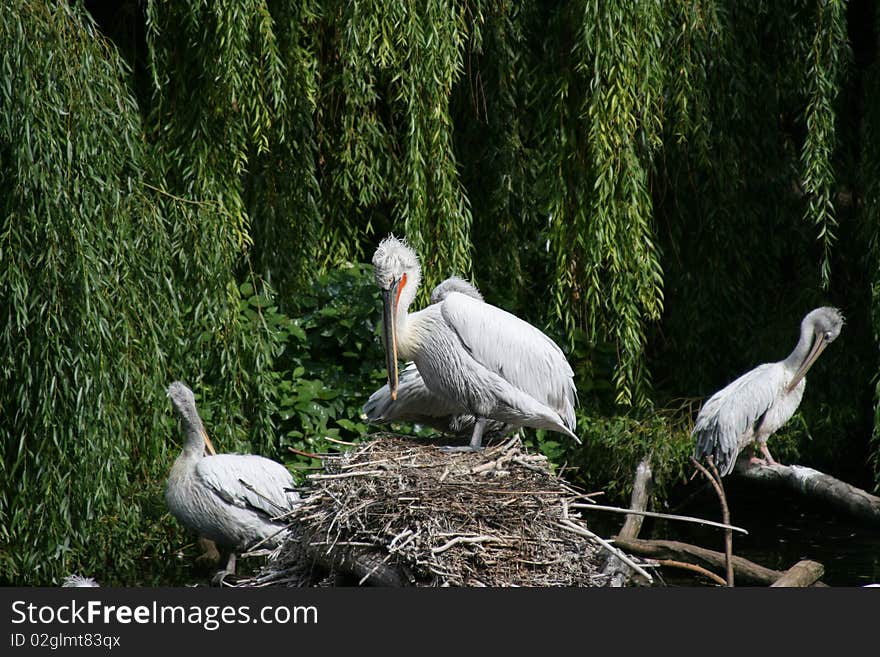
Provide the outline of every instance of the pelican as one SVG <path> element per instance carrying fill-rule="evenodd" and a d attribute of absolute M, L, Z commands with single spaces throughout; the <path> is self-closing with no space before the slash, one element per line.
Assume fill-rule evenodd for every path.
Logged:
<path fill-rule="evenodd" d="M 740 452 L 752 442 L 757 442 L 764 459 L 753 458 L 753 462 L 776 464 L 767 446 L 768 438 L 788 421 L 799 405 L 804 391 L 807 372 L 825 348 L 839 336 L 844 320 L 839 310 L 829 307 L 820 307 L 809 312 L 801 321 L 799 342 L 787 358 L 779 362 L 762 364 L 738 378 L 716 393 L 704 404 L 697 417 L 692 435 L 696 440 L 695 459 L 711 455 L 720 474 L 724 476 L 731 472 Z"/>
<path fill-rule="evenodd" d="M 469 296 L 479 301 L 484 301 L 483 296 L 475 286 L 466 280 L 456 276 L 452 276 L 439 283 L 432 291 L 430 297 L 430 304 L 441 302 L 450 294 L 456 292 Z"/>
<path fill-rule="evenodd" d="M 75 574 L 68 575 L 63 581 L 62 587 L 99 587 L 98 583 L 94 578 L 82 576 Z"/>
<path fill-rule="evenodd" d="M 407 312 L 416 294 L 421 278 L 421 270 L 416 252 L 392 235 L 380 243 L 373 257 L 374 276 L 382 291 L 384 310 L 383 333 L 390 398 L 396 401 L 399 390 L 398 357 L 413 361 L 425 385 L 430 392 L 476 418 L 469 447 L 448 449 L 480 450 L 487 421 L 492 420 L 518 427 L 523 426 L 558 431 L 579 441 L 573 431 L 576 425 L 574 407 L 576 396 L 572 370 L 559 347 L 538 329 L 508 312 L 457 291 L 448 291 L 443 299 L 411 314 Z"/>
<path fill-rule="evenodd" d="M 370 422 L 383 423 L 406 421 L 430 426 L 444 433 L 459 435 L 472 434 L 476 419 L 454 401 L 432 392 L 425 384 L 415 364 L 410 361 L 400 373 L 396 400 L 392 400 L 389 383 L 373 393 L 362 409 Z M 470 282 L 454 276 L 446 279 L 436 286 L 430 296 L 430 303 L 434 304 L 442 301 L 454 291 L 482 301 L 482 294 Z M 498 422 L 488 421 L 485 435 L 503 435 L 514 429 L 509 425 Z"/>
<path fill-rule="evenodd" d="M 258 455 L 224 454 L 205 454 L 205 446 L 213 447 L 198 413 L 192 391 L 181 382 L 174 382 L 168 388 L 168 395 L 182 422 L 186 438 L 182 451 L 173 464 L 166 484 L 165 499 L 171 514 L 186 528 L 230 551 L 227 569 L 218 573 L 220 583 L 225 575 L 234 572 L 235 552 L 261 547 L 272 549 L 281 544 L 287 532 L 287 524 L 275 519 L 292 508 L 301 500 L 294 490 L 292 474 L 281 464 Z"/>

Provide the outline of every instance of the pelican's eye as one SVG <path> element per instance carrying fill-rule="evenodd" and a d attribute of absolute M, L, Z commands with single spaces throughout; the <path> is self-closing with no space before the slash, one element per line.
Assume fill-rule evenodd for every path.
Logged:
<path fill-rule="evenodd" d="M 829 330 L 824 333 L 824 337 L 825 341 L 831 341 L 833 338 L 832 334 Z"/>

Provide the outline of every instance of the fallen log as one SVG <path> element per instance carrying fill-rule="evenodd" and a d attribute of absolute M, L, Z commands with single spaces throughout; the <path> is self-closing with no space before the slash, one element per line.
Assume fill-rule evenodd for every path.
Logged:
<path fill-rule="evenodd" d="M 727 586 L 727 581 L 715 573 L 695 564 L 667 559 L 661 559 L 654 562 L 660 566 L 671 567 L 686 570 L 697 573 L 703 576 L 717 584 L 723 587 Z"/>
<path fill-rule="evenodd" d="M 652 476 L 651 460 L 650 456 L 646 456 L 639 464 L 636 470 L 629 507 L 632 510 L 645 511 L 648 503 Z M 619 558 L 612 554 L 608 559 L 602 573 L 610 577 L 610 587 L 623 587 L 631 576 L 632 570 Z M 642 515 L 628 514 L 618 536 L 629 539 L 635 539 L 640 531 L 643 519 Z"/>
<path fill-rule="evenodd" d="M 725 554 L 682 542 L 667 540 L 622 539 L 618 537 L 611 540 L 620 548 L 630 553 L 656 559 L 668 559 L 693 563 L 707 569 L 725 570 Z M 738 581 L 753 585 L 768 585 L 780 579 L 786 573 L 765 567 L 738 556 L 733 556 L 732 561 L 733 570 Z M 817 581 L 816 585 L 823 585 Z"/>
<path fill-rule="evenodd" d="M 772 587 L 806 587 L 810 586 L 819 580 L 824 573 L 824 566 L 819 562 L 808 560 L 801 560 L 782 574 L 782 576 L 770 585 Z"/>
<path fill-rule="evenodd" d="M 821 500 L 851 515 L 866 521 L 880 524 L 880 498 L 829 475 L 805 466 L 793 465 L 787 466 L 779 464 L 771 465 L 746 465 L 742 460 L 736 464 L 734 472 L 750 481 L 761 483 L 784 485 L 806 496 Z"/>
<path fill-rule="evenodd" d="M 640 511 L 646 510 L 649 498 L 652 478 L 651 457 L 647 456 L 637 466 L 629 508 Z M 636 538 L 640 531 L 644 516 L 628 514 L 619 535 L 625 538 Z"/>
<path fill-rule="evenodd" d="M 306 540 L 303 543 L 305 554 L 317 564 L 329 571 L 339 573 L 348 573 L 355 579 L 358 585 L 393 587 L 403 587 L 411 584 L 403 570 L 388 562 L 377 549 L 365 546 L 334 546 L 328 550 L 328 545 Z"/>

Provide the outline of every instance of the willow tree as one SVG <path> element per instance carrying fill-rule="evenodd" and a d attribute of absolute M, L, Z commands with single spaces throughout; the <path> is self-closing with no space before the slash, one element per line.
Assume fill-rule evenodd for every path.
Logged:
<path fill-rule="evenodd" d="M 144 529 L 162 517 L 160 485 L 173 432 L 163 388 L 176 377 L 218 386 L 218 397 L 238 401 L 226 410 L 232 415 L 241 407 L 243 379 L 259 380 L 265 336 L 240 326 L 236 269 L 249 237 L 240 217 L 223 197 L 203 193 L 185 198 L 167 191 L 166 153 L 145 139 L 144 119 L 130 87 L 130 70 L 83 9 L 65 3 L 4 3 L 0 25 L 3 118 L 0 122 L 0 171 L 2 208 L 0 302 L 6 316 L 0 337 L 4 384 L 2 388 L 0 532 L 3 581 L 47 583 L 75 569 L 111 568 L 115 581 L 138 581 L 138 556 L 153 549 Z M 233 450 L 247 426 L 236 435 L 229 422 L 225 443 Z"/>
<path fill-rule="evenodd" d="M 149 519 L 164 518 L 158 489 L 169 460 L 170 413 L 161 392 L 172 378 L 184 378 L 204 395 L 204 411 L 227 448 L 271 449 L 277 443 L 279 380 L 292 374 L 275 368 L 284 340 L 264 314 L 241 312 L 252 294 L 292 314 L 314 277 L 346 262 L 367 260 L 379 237 L 390 231 L 405 235 L 422 255 L 427 288 L 452 273 L 473 277 L 488 298 L 550 331 L 566 346 L 577 374 L 586 447 L 567 456 L 596 478 L 626 475 L 643 452 L 686 447 L 687 416 L 673 427 L 657 412 L 681 397 L 698 399 L 756 363 L 785 356 L 801 315 L 820 302 L 841 305 L 849 320 L 834 355 L 817 364 L 804 407 L 800 447 L 831 464 L 864 462 L 873 420 L 880 272 L 877 222 L 878 12 L 869 1 L 803 0 L 745 5 L 731 0 L 562 2 L 277 0 L 90 3 L 5 2 L 0 17 L 0 163 L 2 215 L 0 297 L 8 319 L 2 328 L 3 490 L 0 525 L 9 580 L 47 582 L 78 564 L 96 564 L 98 540 L 123 561 Z M 815 383 L 846 373 L 836 386 Z"/>

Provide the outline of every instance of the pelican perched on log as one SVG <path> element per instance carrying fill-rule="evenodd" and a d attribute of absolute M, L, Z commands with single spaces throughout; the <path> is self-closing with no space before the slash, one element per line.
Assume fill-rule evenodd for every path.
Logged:
<path fill-rule="evenodd" d="M 457 403 L 446 397 L 432 392 L 426 385 L 415 363 L 409 362 L 400 373 L 396 400 L 391 397 L 390 384 L 386 384 L 372 394 L 363 408 L 368 420 L 380 424 L 402 421 L 430 426 L 444 433 L 459 435 L 472 435 L 476 418 Z M 432 304 L 442 302 L 450 293 L 457 292 L 469 296 L 479 301 L 483 301 L 482 295 L 474 285 L 464 279 L 452 276 L 437 285 L 431 293 L 430 300 Z M 512 425 L 488 420 L 483 436 L 503 435 L 513 430 Z"/>
<path fill-rule="evenodd" d="M 476 418 L 469 446 L 459 449 L 480 450 L 486 422 L 492 420 L 508 424 L 556 431 L 574 438 L 576 394 L 572 370 L 559 347 L 537 328 L 501 309 L 459 292 L 451 292 L 442 300 L 412 314 L 407 313 L 421 281 L 421 270 L 416 253 L 402 241 L 390 235 L 381 242 L 373 257 L 374 276 L 382 291 L 384 310 L 383 335 L 391 400 L 397 400 L 399 384 L 398 357 L 414 362 L 427 388 L 436 395 L 447 399 Z"/>
<path fill-rule="evenodd" d="M 173 382 L 168 389 L 168 395 L 181 420 L 185 434 L 184 447 L 172 466 L 166 485 L 165 497 L 170 513 L 185 527 L 199 535 L 213 540 L 217 545 L 230 551 L 227 569 L 218 574 L 220 578 L 234 571 L 235 553 L 260 547 L 271 549 L 281 544 L 287 532 L 286 523 L 275 519 L 291 510 L 301 499 L 293 489 L 293 479 L 289 470 L 279 463 L 257 455 L 225 454 L 205 454 L 206 445 L 213 449 L 198 412 L 192 391 L 181 382 Z"/>
<path fill-rule="evenodd" d="M 820 307 L 809 312 L 801 321 L 799 342 L 787 358 L 779 362 L 762 364 L 738 378 L 716 393 L 704 404 L 697 417 L 692 435 L 696 440 L 694 457 L 698 459 L 711 455 L 722 477 L 733 471 L 738 454 L 752 442 L 756 441 L 765 459 L 752 459 L 756 462 L 776 464 L 767 446 L 767 439 L 789 420 L 800 404 L 806 383 L 806 373 L 826 347 L 837 338 L 845 321 L 839 310 L 829 307 Z"/>

